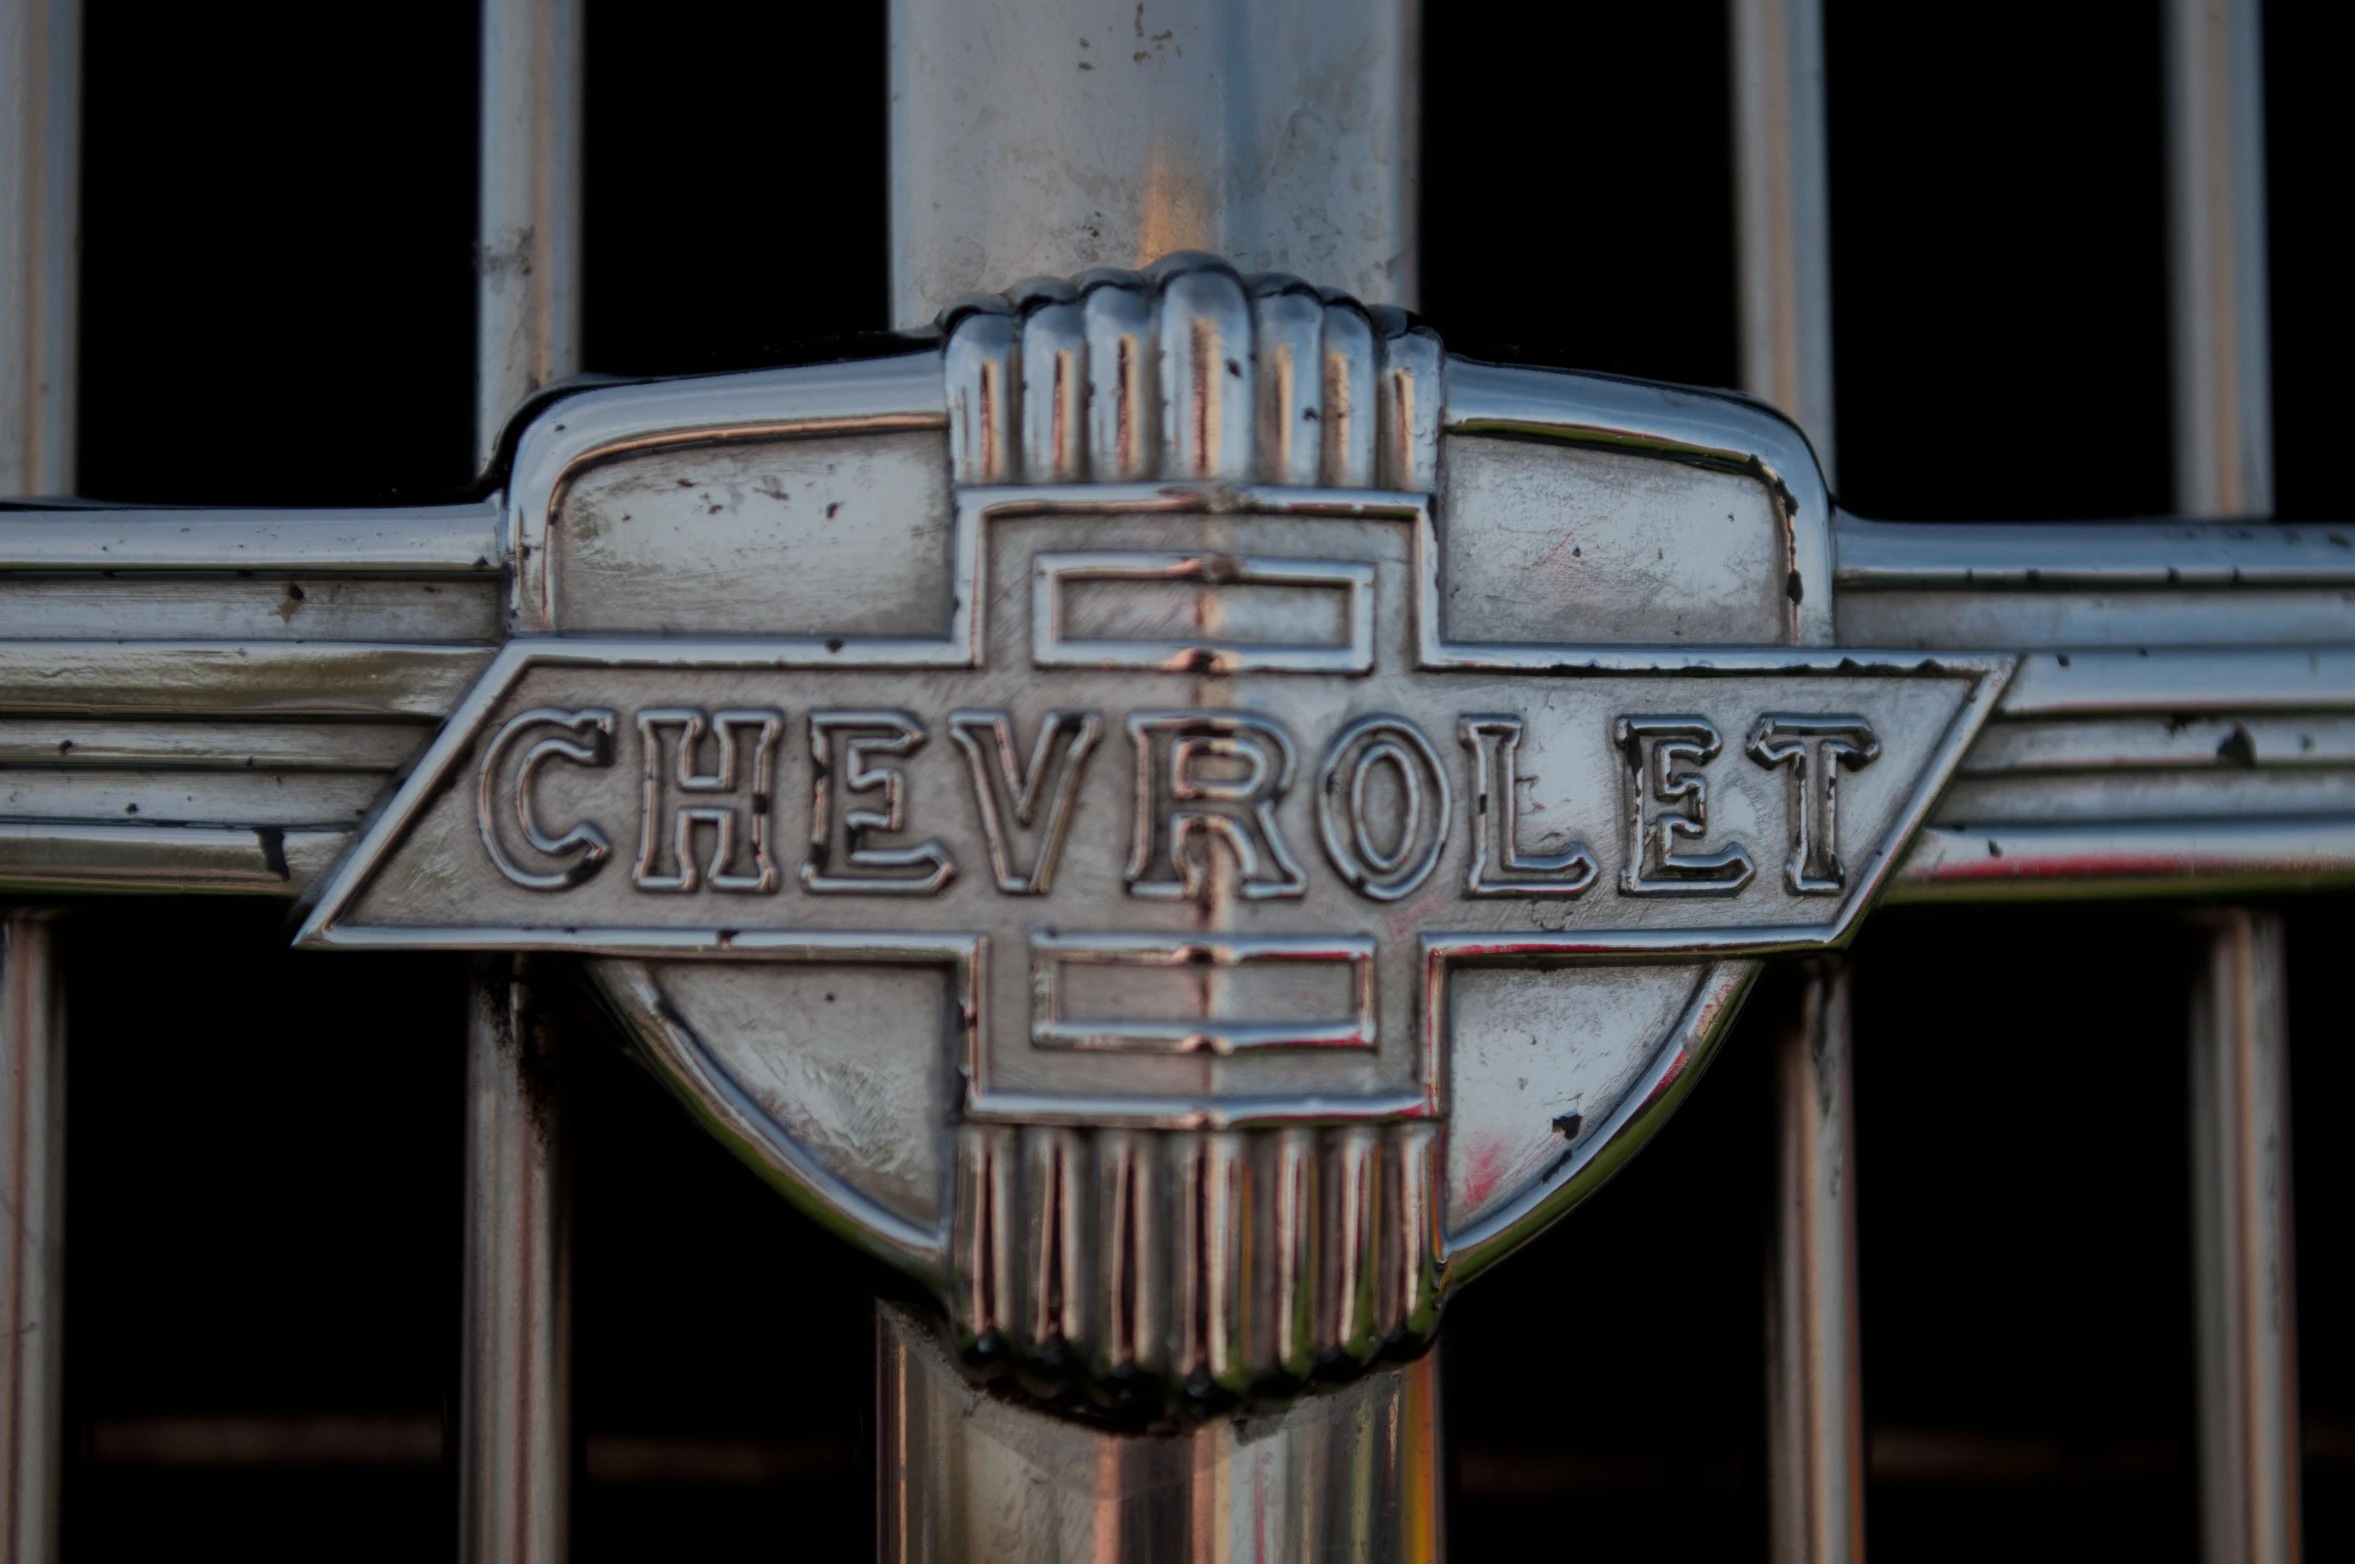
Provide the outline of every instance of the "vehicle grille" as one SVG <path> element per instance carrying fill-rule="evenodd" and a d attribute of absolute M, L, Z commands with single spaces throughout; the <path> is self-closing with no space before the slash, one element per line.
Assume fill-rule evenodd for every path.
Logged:
<path fill-rule="evenodd" d="M 279 904 L 91 897 L 64 901 L 65 1003 L 71 1019 L 63 1556 L 89 1560 L 213 1542 L 247 1558 L 440 1556 L 456 1534 L 467 964 L 456 957 L 293 954 Z M 2204 937 L 2177 904 L 1883 909 L 1854 949 L 1855 1181 L 1869 1539 L 1882 1560 L 2199 1555 L 2190 1005 Z M 477 7 L 160 7 L 87 0 L 78 493 L 131 503 L 430 503 L 473 483 Z M 1838 493 L 1871 516 L 2001 522 L 2172 512 L 2162 7 L 2117 2 L 1988 15 L 1828 0 L 1826 21 Z M 1796 969 L 1758 991 L 1709 1081 L 1629 1172 L 1453 1311 L 1443 1339 L 1455 1554 L 1764 1558 L 1771 1550 L 1766 1281 L 1775 1183 L 1774 1038 L 1801 1000 Z M 875 1527 L 871 1296 L 905 1288 L 778 1201 L 613 1048 L 575 1051 L 574 1556 L 866 1555 Z M 1641 7 L 1426 8 L 1422 308 L 1460 345 L 1656 380 L 1741 383 L 1725 0 L 1665 0 Z M 588 0 L 583 359 L 592 371 L 643 375 L 770 363 L 797 341 L 886 327 L 884 5 L 642 7 Z M 2343 202 L 2343 15 L 2275 0 L 2265 32 L 2277 515 L 2316 524 L 2355 515 L 2341 467 L 2355 339 L 2333 219 Z M 2355 1086 L 2333 979 L 2355 936 L 2355 903 L 2281 897 L 2287 930 L 2306 1556 L 2355 1556 L 2355 1303 L 2355 1149 L 2330 1114 Z"/>

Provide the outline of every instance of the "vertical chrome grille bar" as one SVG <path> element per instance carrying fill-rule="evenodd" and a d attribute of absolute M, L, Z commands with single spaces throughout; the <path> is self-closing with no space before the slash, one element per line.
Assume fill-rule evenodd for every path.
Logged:
<path fill-rule="evenodd" d="M 53 959 L 51 924 L 42 912 L 19 910 L 0 918 L 0 1326 L 7 1334 L 0 1341 L 0 1564 L 41 1564 L 56 1557 L 62 1438 L 61 1402 L 63 1289 L 64 1057 L 62 998 Z"/>
<path fill-rule="evenodd" d="M 1768 1275 L 1770 1508 L 1773 1555 L 1780 1564 L 1853 1564 L 1863 1556 L 1863 1457 L 1855 1258 L 1848 983 L 1844 960 L 1834 958 L 1808 966 L 1795 1015 L 1787 1018 L 1776 1039 L 1775 1116 L 1777 1182 Z M 1730 0 L 1738 288 L 1743 386 L 1801 424 L 1828 475 L 1833 472 L 1833 399 L 1829 211 L 1823 23 L 1821 0 Z"/>
<path fill-rule="evenodd" d="M 2191 1062 L 2198 1395 L 2203 1553 L 2212 1564 L 2288 1564 L 2299 1556 L 2298 1398 L 2294 1373 L 2292 1263 L 2287 1239 L 2290 1189 L 2286 1000 L 2283 920 L 2277 915 L 2229 908 L 2206 919 L 2211 939 L 2192 1003 Z"/>
<path fill-rule="evenodd" d="M 2259 0 L 2169 0 L 2166 7 L 2167 133 L 2176 508 L 2194 515 L 2267 515 L 2274 508 L 2263 127 L 2262 27 Z"/>
<path fill-rule="evenodd" d="M 0 0 L 0 496 L 67 494 L 74 488 L 80 181 L 81 0 Z"/>
<path fill-rule="evenodd" d="M 2292 1290 L 2285 952 L 2281 918 L 2234 908 L 2202 920 L 2210 944 L 2190 1017 L 2200 1486 L 2204 1555 L 2210 1564 L 2292 1564 L 2299 1556 L 2299 1451 Z M 2262 22 L 2258 0 L 2168 0 L 2165 17 L 2176 506 L 2204 515 L 2265 515 L 2273 502 L 2263 123 Z"/>
<path fill-rule="evenodd" d="M 469 1035 L 469 1137 L 461 1450 L 461 1557 L 465 1564 L 561 1564 L 568 1551 L 570 1446 L 570 1326 L 569 1197 L 551 1038 L 527 1008 L 529 995 L 512 963 L 487 960 L 477 976 Z M 531 392 L 578 369 L 582 99 L 582 8 L 579 0 L 484 0 L 482 16 L 481 182 L 478 245 L 477 449 L 485 461 L 494 453 L 505 421 Z"/>
<path fill-rule="evenodd" d="M 1415 261 L 1416 5 L 1400 0 L 1350 7 L 1313 0 L 1195 0 L 1131 12 L 1067 0 L 985 8 L 953 0 L 894 0 L 890 8 L 891 192 L 894 322 L 919 327 L 963 293 L 1015 286 L 1025 275 L 1144 265 L 1177 248 L 1219 249 L 1246 270 L 1297 271 L 1379 302 L 1411 302 Z M 921 1322 L 879 1303 L 878 1509 L 882 1557 L 951 1564 L 1011 1558 L 1429 1560 L 1444 1554 L 1437 1359 L 1378 1364 L 1348 1387 L 1265 1412 L 1242 1438 L 1232 1420 L 1207 1418 L 1187 1437 L 1126 1436 L 986 1396 L 966 1385 Z M 1197 1347 L 1206 1377 L 1218 1379 L 1275 1339 L 1248 1324 L 1259 1304 L 1234 1297 L 1130 1342 L 1141 1362 Z M 1231 1138 L 1153 1134 L 1115 1145 L 1182 1193 L 1191 1167 L 1248 1173 Z M 1427 1273 L 1407 1240 L 1378 1245 L 1389 1267 L 1391 1320 L 1414 1311 Z M 1223 1222 L 1211 1204 L 1180 1205 L 1179 1239 L 1206 1225 L 1213 1240 L 1254 1242 L 1249 1198 Z M 1395 1166 L 1377 1185 L 1383 1209 L 1422 1186 Z M 1413 1159 L 1427 1144 L 1405 1134 L 1386 1141 Z M 1119 312 L 1109 287 L 1085 301 Z M 1420 470 L 1395 486 L 1428 487 Z"/>
<path fill-rule="evenodd" d="M 461 1557 L 465 1564 L 562 1564 L 568 1539 L 570 1262 L 568 1194 L 555 1064 L 545 1022 L 534 1013 L 518 957 L 483 957 L 470 995 L 468 1193 L 461 1448 Z"/>
<path fill-rule="evenodd" d="M 484 0 L 482 14 L 482 89 L 478 274 L 477 449 L 487 462 L 507 419 L 535 389 L 578 371 L 581 249 L 582 19 L 580 0 Z"/>
<path fill-rule="evenodd" d="M 1079 0 L 1032 0 L 1010 7 L 893 0 L 889 8 L 893 324 L 921 328 L 963 293 L 1007 288 L 1028 275 L 1072 276 L 1097 266 L 1136 267 L 1181 248 L 1217 251 L 1246 271 L 1293 271 L 1372 303 L 1415 304 L 1420 7 L 1389 0 L 1361 6 L 1185 0 L 1136 14 Z"/>
<path fill-rule="evenodd" d="M 18 909 L 0 916 L 0 1332 L 0 1564 L 45 1564 L 56 1557 L 63 1455 L 62 1358 L 64 1293 L 65 1065 L 61 991 L 49 918 L 39 910 Z M 0 496 L 70 493 L 74 485 L 80 187 L 81 0 L 0 0 Z"/>
<path fill-rule="evenodd" d="M 1863 1557 L 1863 1452 L 1855 1274 L 1849 976 L 1843 959 L 1809 964 L 1796 1015 L 1787 1017 L 1776 1039 L 1774 1102 L 1777 1167 L 1768 1300 L 1771 1519 L 1773 1555 L 1777 1561 L 1856 1561 Z"/>
<path fill-rule="evenodd" d="M 1740 344 L 1743 387 L 1798 422 L 1813 444 L 1827 477 L 1834 473 L 1829 205 L 1822 0 L 1731 0 L 1730 12 Z"/>

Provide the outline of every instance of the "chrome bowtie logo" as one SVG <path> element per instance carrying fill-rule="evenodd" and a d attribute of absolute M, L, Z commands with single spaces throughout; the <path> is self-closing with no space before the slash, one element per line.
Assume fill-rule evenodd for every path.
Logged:
<path fill-rule="evenodd" d="M 1427 1334 L 1445 1294 L 1606 1177 L 1687 1087 L 1764 954 L 1843 939 L 1999 692 L 1999 663 L 1823 650 L 1826 508 L 1811 460 L 1786 426 L 1737 403 L 1446 359 L 1421 327 L 1290 283 L 1183 257 L 1151 275 L 1036 287 L 954 320 L 941 350 L 875 363 L 582 394 L 526 433 L 509 499 L 520 571 L 512 639 L 320 898 L 304 937 L 321 944 L 504 946 L 581 952 L 653 1057 L 729 1141 L 799 1200 L 941 1289 L 966 1348 L 1116 1396 L 1252 1394 Z"/>

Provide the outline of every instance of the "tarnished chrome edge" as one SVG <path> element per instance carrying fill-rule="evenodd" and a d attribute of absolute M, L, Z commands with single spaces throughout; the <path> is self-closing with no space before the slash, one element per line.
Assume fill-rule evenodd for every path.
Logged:
<path fill-rule="evenodd" d="M 2355 816 L 2321 816 L 1986 826 L 1936 825 L 1925 828 L 1885 897 L 1891 903 L 2049 899 L 2102 899 L 2300 890 L 2355 885 Z"/>
<path fill-rule="evenodd" d="M 1834 473 L 1833 347 L 1827 115 L 1823 81 L 1824 40 L 1821 0 L 1735 0 L 1729 7 L 1738 317 L 1743 387 L 1808 430 L 1827 474 Z"/>
<path fill-rule="evenodd" d="M 1865 1453 L 1856 1222 L 1857 1205 L 1850 964 L 1837 957 L 1806 965 L 1793 1003 L 1775 1020 L 1772 1095 L 1776 1148 L 1767 1281 L 1767 1338 L 1769 1426 L 1768 1475 L 1776 1559 L 1791 1564 L 1859 1564 L 1864 1556 Z"/>
<path fill-rule="evenodd" d="M 63 1385 L 66 1271 L 64 1240 L 67 1055 L 64 987 L 50 910 L 12 909 L 0 914 L 0 1558 L 11 1564 L 46 1564 L 55 1557 L 64 1451 Z"/>
<path fill-rule="evenodd" d="M 2192 992 L 2189 1033 L 2196 1397 L 2200 1438 L 2196 1471 L 2207 1560 L 2294 1564 L 2298 1557 L 2301 1474 L 2297 1351 L 2287 935 L 2282 914 L 2233 907 L 2203 910 L 2187 920 L 2205 937 Z"/>
<path fill-rule="evenodd" d="M 458 1464 L 458 1555 L 463 1564 L 565 1564 L 571 1533 L 571 1189 L 560 1029 L 535 1015 L 526 958 L 477 956 L 468 1037 L 468 1145 L 464 1192 L 467 1235 Z M 506 427 L 531 393 L 579 369 L 585 6 L 581 0 L 485 0 L 479 9 L 480 52 L 475 411 L 475 449 L 493 464 Z M 509 566 L 495 516 L 491 558 Z"/>
<path fill-rule="evenodd" d="M 470 986 L 467 1025 L 464 1287 L 461 1321 L 457 1504 L 463 1564 L 563 1564 L 570 1521 L 572 1207 L 561 1032 L 536 1001 L 527 960 L 511 956 L 477 956 Z"/>
<path fill-rule="evenodd" d="M 1709 967 L 1699 978 L 1672 1031 L 1657 1047 L 1639 1082 L 1625 1093 L 1610 1117 L 1587 1132 L 1564 1152 L 1562 1161 L 1525 1195 L 1483 1216 L 1464 1230 L 1443 1237 L 1443 1287 L 1452 1292 L 1546 1229 L 1614 1176 L 1643 1146 L 1699 1080 L 1762 967 L 1758 961 L 1730 961 Z"/>
<path fill-rule="evenodd" d="M 1584 672 L 1662 673 L 1692 676 L 1807 673 L 1971 678 L 1972 684 L 1888 836 L 1878 843 L 1836 921 L 1826 930 L 1581 931 L 1576 934 L 1516 937 L 1515 949 L 1575 954 L 1625 950 L 1653 954 L 1723 951 L 1729 954 L 1811 948 L 1844 940 L 1885 882 L 1896 854 L 1927 815 L 2011 676 L 2011 658 L 1805 647 L 1770 647 L 1683 651 L 1665 648 L 1511 648 L 1513 661 L 1495 662 L 1489 648 L 1449 649 L 1441 668 L 1527 667 Z M 456 706 L 398 791 L 375 814 L 330 879 L 318 885 L 297 941 L 308 946 L 368 942 L 364 932 L 337 926 L 388 854 L 448 783 L 452 769 L 472 751 L 477 726 L 517 680 L 533 666 L 639 669 L 715 668 L 748 670 L 809 667 L 810 648 L 799 639 L 720 638 L 692 641 L 645 637 L 520 637 L 505 644 Z M 846 643 L 830 657 L 836 667 L 962 666 L 963 647 L 951 640 L 933 643 Z M 472 946 L 529 949 L 577 948 L 578 932 L 553 928 L 471 932 Z M 1497 955 L 1498 939 L 1482 938 L 1446 954 Z"/>
<path fill-rule="evenodd" d="M 1347 1384 L 1315 1387 L 1298 1399 L 1141 1438 L 1111 1433 L 974 1383 L 931 1312 L 878 1301 L 878 1558 L 900 1564 L 987 1560 L 1089 1560 L 1128 1564 L 1149 1560 L 1249 1560 L 1256 1564 L 1434 1564 L 1445 1558 L 1446 1475 L 1440 1353 L 1375 1362 Z"/>
<path fill-rule="evenodd" d="M 81 347 L 78 332 L 81 280 L 84 19 L 82 0 L 13 0 L 0 10 L 0 495 L 72 493 L 76 485 Z M 31 1556 L 8 1553 L 10 1564 L 27 1564 L 55 1548 L 53 1531 Z M 45 1501 L 27 1501 L 55 1522 L 54 1494 Z M 0 1517 L 0 1552 L 9 1550 L 11 1522 Z"/>
<path fill-rule="evenodd" d="M 1971 689 L 1939 740 L 1898 817 L 1853 872 L 1854 885 L 1831 925 L 1820 928 L 1774 928 L 1583 931 L 1543 936 L 1427 936 L 1424 943 L 1430 961 L 1540 955 L 1571 957 L 1637 954 L 1666 958 L 1671 956 L 1783 954 L 1844 946 L 1885 890 L 1971 744 L 2000 700 L 2012 671 L 2009 658 L 1966 658 L 1913 666 L 1923 672 L 1975 675 Z M 1778 653 L 1788 670 L 1877 672 L 1872 655 L 1790 648 Z M 1443 1020 L 1435 980 L 1426 1034 Z"/>
<path fill-rule="evenodd" d="M 236 571 L 417 575 L 497 578 L 503 571 L 499 504 L 487 500 L 438 506 L 361 508 L 181 509 L 169 507 L 0 506 L 0 572 Z"/>
<path fill-rule="evenodd" d="M 2355 586 L 2355 521 L 2319 524 L 2179 519 L 2103 522 L 1875 522 L 1841 510 L 1833 518 L 1840 592 L 1922 589 L 1954 591 L 2335 587 Z"/>
<path fill-rule="evenodd" d="M 1792 606 L 1791 640 L 1806 645 L 1833 641 L 1834 522 L 1830 498 L 1812 450 L 1801 430 L 1770 409 L 1739 396 L 1558 370 L 1487 363 L 1450 354 L 1446 360 L 1446 404 L 1442 430 L 1449 435 L 1518 438 L 1607 449 L 1751 475 L 1767 486 L 1781 513 L 1787 559 L 1786 595 Z M 1560 402 L 1566 389 L 1582 406 L 1577 416 L 1567 416 Z"/>
<path fill-rule="evenodd" d="M 2296 647 L 2226 648 L 2111 648 L 2026 652 L 2001 707 L 2003 718 L 2059 718 L 2154 714 L 2160 715 L 2355 710 L 2355 646 L 2315 645 Z"/>
<path fill-rule="evenodd" d="M 303 642 L 133 641 L 0 641 L 0 712 L 182 717 L 235 716 L 434 718 L 442 716 L 492 658 L 493 648 L 477 644 L 374 642 Z"/>
<path fill-rule="evenodd" d="M 1779 1029 L 1775 1132 L 1779 1189 L 1768 1260 L 1767 1474 L 1769 1535 L 1777 1564 L 1856 1564 L 1862 1557 L 1864 1430 L 1858 1385 L 1860 1350 L 1852 1226 L 1855 1182 L 1848 1175 L 1849 1076 L 1845 984 L 1829 982 L 1819 968 L 1804 984 L 1800 1024 Z M 1837 475 L 1823 0 L 1730 0 L 1738 300 L 1744 388 L 1796 420 L 1809 433 L 1828 481 Z M 1827 1255 L 1824 1215 L 1831 1215 L 1841 1241 Z M 1793 1221 L 1795 1201 L 1809 1219 Z"/>
<path fill-rule="evenodd" d="M 734 1153 L 818 1223 L 848 1243 L 909 1272 L 931 1287 L 945 1282 L 949 1238 L 946 1219 L 928 1228 L 878 1203 L 826 1170 L 711 1060 L 702 1042 L 664 997 L 644 960 L 594 962 L 589 969 L 601 995 L 620 1012 L 629 1036 L 637 1041 L 689 1112 Z M 881 959 L 923 960 L 917 952 L 899 951 Z"/>
<path fill-rule="evenodd" d="M 350 844 L 354 832 L 342 829 L 118 824 L 105 822 L 0 820 L 0 890 L 77 890 L 141 892 L 219 892 L 291 896 L 318 880 Z"/>
<path fill-rule="evenodd" d="M 657 448 L 904 429 L 948 428 L 948 409 L 938 347 L 926 346 L 885 358 L 671 381 L 640 383 L 582 391 L 544 410 L 520 434 L 504 501 L 503 550 L 513 566 L 508 609 L 511 630 L 521 633 L 545 631 L 556 625 L 555 587 L 547 568 L 548 531 L 566 485 L 595 465 Z"/>
<path fill-rule="evenodd" d="M 532 393 L 580 370 L 583 232 L 582 201 L 585 34 L 582 0 L 490 0 L 480 7 L 480 70 L 474 388 L 476 448 L 483 461 L 493 460 L 505 423 Z"/>
<path fill-rule="evenodd" d="M 545 527 L 571 477 L 601 461 L 659 445 L 786 437 L 852 428 L 946 428 L 938 348 L 920 345 L 891 358 L 583 390 L 544 405 L 520 432 L 510 496 L 466 504 L 386 510 L 0 509 L 0 572 L 286 572 L 497 579 L 509 548 L 518 551 L 510 613 L 518 629 L 554 610 L 544 590 Z M 1832 512 L 1801 434 L 1771 411 L 1730 396 L 1449 357 L 1446 431 L 1622 450 L 1759 476 L 1781 498 L 1799 591 L 1793 638 L 1829 640 L 1833 593 L 1806 586 L 1837 578 L 1842 591 L 2128 591 L 2150 597 L 2225 591 L 2259 609 L 2266 588 L 2355 588 L 2355 529 L 2173 521 L 2052 527 L 1872 523 Z M 440 719 L 492 648 L 443 643 L 0 641 L 0 705 L 26 714 Z M 1995 722 L 2355 711 L 2355 646 L 2152 647 L 2025 651 Z M 187 880 L 172 865 L 191 851 L 185 830 L 22 820 L 0 838 L 8 883 L 293 890 L 300 877 L 255 879 L 250 850 L 213 843 Z M 1800 659 L 1764 649 L 1440 647 L 1422 646 L 1431 666 L 1604 671 L 1798 669 Z M 873 647 L 745 639 L 736 644 L 746 666 L 847 667 L 867 659 Z M 2105 863 L 2132 861 L 2142 883 L 2149 825 L 2076 827 L 2073 834 L 2124 833 Z M 1859 664 L 1901 657 L 1925 668 L 1969 661 L 1975 652 L 1849 652 Z M 33 845 L 40 834 L 90 843 L 92 864 Z M 1129 499 L 1158 506 L 1176 501 L 1167 486 L 1136 485 Z M 907 644 L 903 666 L 937 662 L 939 649 Z M 538 609 L 514 613 L 536 573 L 543 575 Z M 1354 491 L 1321 496 L 1347 510 L 1379 497 Z M 1293 503 L 1317 503 L 1318 491 L 1266 491 Z M 2248 883 L 2237 853 L 2219 886 Z M 2016 878 L 1969 877 L 1988 896 Z M 1920 857 L 1905 879 L 1918 890 L 1930 860 Z M 153 843 L 154 862 L 138 865 L 139 844 Z M 2199 824 L 2209 836 L 2241 816 Z M 1833 524 L 1805 526 L 1810 507 Z M 1198 485 L 1187 504 L 1216 499 Z"/>
<path fill-rule="evenodd" d="M 2266 207 L 2264 25 L 2259 0 L 2166 0 L 2161 23 L 2166 89 L 2169 324 L 2176 505 L 2186 510 L 2262 515 L 2274 508 L 2272 381 Z"/>

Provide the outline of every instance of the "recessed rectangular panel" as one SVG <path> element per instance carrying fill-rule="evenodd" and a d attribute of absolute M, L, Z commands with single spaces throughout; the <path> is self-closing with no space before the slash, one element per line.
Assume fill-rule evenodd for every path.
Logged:
<path fill-rule="evenodd" d="M 1139 937 L 1040 935 L 1034 941 L 1032 1042 L 1042 1048 L 1224 1055 L 1266 1049 L 1371 1048 L 1375 1042 L 1373 939 L 1250 939 L 1197 942 Z"/>
<path fill-rule="evenodd" d="M 548 530 L 556 623 L 566 631 L 938 638 L 950 633 L 951 518 L 944 437 L 935 430 L 916 430 L 666 447 L 591 466 L 559 495 L 556 523 Z"/>
<path fill-rule="evenodd" d="M 1448 443 L 1441 511 L 1448 519 L 1478 515 L 1481 526 L 1453 525 L 1443 531 L 1443 632 L 1449 640 L 1471 643 L 1636 644 L 1757 644 L 1788 640 L 1796 614 L 1791 543 L 1772 490 L 1758 477 L 1650 455 L 1542 444 L 1526 440 L 1465 436 Z"/>
<path fill-rule="evenodd" d="M 1041 552 L 1032 557 L 1034 660 L 1041 667 L 1075 667 L 1363 673 L 1372 669 L 1375 568 L 1370 561 L 1253 556 L 1209 551 L 1174 553 L 1104 550 L 1087 552 Z"/>

